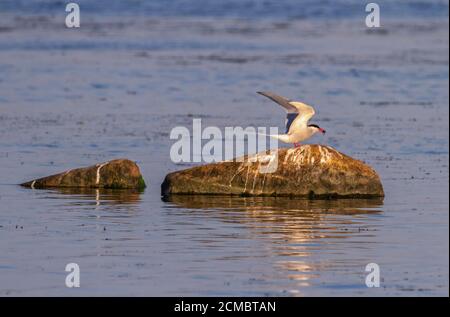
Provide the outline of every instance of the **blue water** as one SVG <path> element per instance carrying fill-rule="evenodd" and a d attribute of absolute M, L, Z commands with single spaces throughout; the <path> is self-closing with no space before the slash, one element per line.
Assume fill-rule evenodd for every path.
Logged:
<path fill-rule="evenodd" d="M 232 0 L 223 1 L 213 0 L 197 0 L 193 1 L 187 0 L 130 0 L 126 1 L 120 0 L 79 0 L 74 2 L 78 3 L 84 14 L 98 15 L 107 14 L 155 16 L 161 17 L 166 16 L 193 17 L 234 17 L 255 19 L 266 18 L 330 19 L 358 18 L 365 14 L 365 6 L 369 1 L 353 0 Z M 396 1 L 380 0 L 375 2 L 380 5 L 383 16 L 394 18 L 407 17 L 448 17 L 448 1 L 442 0 L 402 0 Z M 56 0 L 1 0 L 0 5 L 0 11 L 27 14 L 58 14 L 65 7 L 66 1 Z"/>
<path fill-rule="evenodd" d="M 363 1 L 121 1 L 79 1 L 82 11 L 81 29 L 67 29 L 64 24 L 64 1 L 0 0 L 0 296 L 59 295 L 167 295 L 178 296 L 219 295 L 242 296 L 448 296 L 449 226 L 449 72 L 448 1 L 380 1 L 382 29 L 367 30 Z M 309 142 L 329 145 L 369 164 L 380 174 L 386 195 L 384 200 L 309 201 L 296 199 L 207 197 L 176 197 L 168 201 L 160 198 L 160 185 L 167 173 L 187 167 L 170 161 L 170 130 L 177 126 L 192 127 L 192 118 L 202 118 L 203 126 L 240 126 L 283 127 L 285 113 L 274 104 L 255 93 L 265 89 L 315 105 L 316 114 L 312 121 L 327 130 L 326 136 L 315 136 Z M 149 187 L 143 192 L 31 190 L 15 185 L 24 181 L 121 157 L 136 160 Z M 376 289 L 365 287 L 365 265 L 372 262 L 380 264 L 382 288 Z M 81 270 L 81 289 L 70 289 L 65 286 L 65 264 L 77 262 Z"/>

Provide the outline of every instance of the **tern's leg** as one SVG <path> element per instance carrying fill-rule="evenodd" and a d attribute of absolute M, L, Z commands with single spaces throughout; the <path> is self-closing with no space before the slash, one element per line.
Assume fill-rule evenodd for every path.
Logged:
<path fill-rule="evenodd" d="M 294 147 L 296 148 L 301 147 L 301 144 L 299 143 L 294 143 Z"/>

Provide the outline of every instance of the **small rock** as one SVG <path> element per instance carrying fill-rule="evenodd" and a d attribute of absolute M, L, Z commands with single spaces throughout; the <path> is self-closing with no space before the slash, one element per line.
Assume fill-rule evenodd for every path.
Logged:
<path fill-rule="evenodd" d="M 136 163 L 126 159 L 119 159 L 84 168 L 73 169 L 62 173 L 34 180 L 21 184 L 21 186 L 32 188 L 96 188 L 119 189 L 144 189 L 146 185 L 139 168 Z"/>

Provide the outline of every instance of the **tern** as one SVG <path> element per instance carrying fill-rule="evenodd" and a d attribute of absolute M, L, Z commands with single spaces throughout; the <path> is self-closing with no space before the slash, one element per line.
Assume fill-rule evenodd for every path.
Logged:
<path fill-rule="evenodd" d="M 286 125 L 286 129 L 285 134 L 271 135 L 269 136 L 279 140 L 285 143 L 290 143 L 294 144 L 294 147 L 299 147 L 301 142 L 308 139 L 318 132 L 325 134 L 325 130 L 315 124 L 308 124 L 309 120 L 314 116 L 315 112 L 313 107 L 298 101 L 292 101 L 288 99 L 270 92 L 258 92 L 258 93 L 272 100 L 280 105 L 285 109 L 287 113 L 285 125 Z"/>

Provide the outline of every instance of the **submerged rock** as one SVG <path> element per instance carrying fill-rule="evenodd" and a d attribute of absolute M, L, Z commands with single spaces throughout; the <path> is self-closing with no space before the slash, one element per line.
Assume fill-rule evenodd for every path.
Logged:
<path fill-rule="evenodd" d="M 336 197 L 359 198 L 383 197 L 384 193 L 380 178 L 372 168 L 364 163 L 339 152 L 332 147 L 317 145 L 304 145 L 298 148 L 284 148 L 228 161 L 204 165 L 168 174 L 161 187 L 163 197 L 175 194 L 204 194 L 254 196 L 293 196 L 315 198 L 329 198 Z"/>
<path fill-rule="evenodd" d="M 94 188 L 117 189 L 143 189 L 146 187 L 145 182 L 136 163 L 126 159 L 119 159 L 84 168 L 80 168 L 71 170 L 58 174 L 34 180 L 21 184 L 21 186 L 32 188 Z"/>

